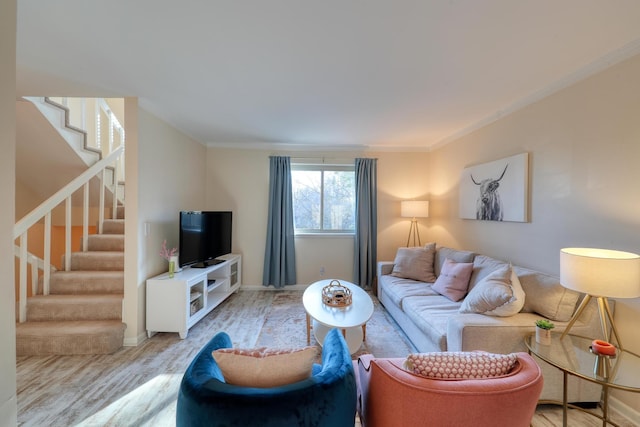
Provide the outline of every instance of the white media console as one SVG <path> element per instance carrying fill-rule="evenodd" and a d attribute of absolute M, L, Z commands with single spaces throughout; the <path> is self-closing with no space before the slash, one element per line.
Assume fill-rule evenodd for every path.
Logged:
<path fill-rule="evenodd" d="M 224 262 L 203 268 L 192 268 L 188 267 L 176 273 L 172 279 L 167 272 L 146 281 L 146 327 L 149 338 L 156 332 L 177 332 L 182 339 L 186 338 L 189 329 L 240 287 L 241 283 L 241 255 L 230 254 L 220 257 Z"/>

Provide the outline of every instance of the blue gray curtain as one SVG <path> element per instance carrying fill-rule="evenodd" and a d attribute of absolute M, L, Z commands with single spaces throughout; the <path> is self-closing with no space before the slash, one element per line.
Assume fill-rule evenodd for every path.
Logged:
<path fill-rule="evenodd" d="M 294 223 L 290 158 L 281 156 L 270 156 L 269 206 L 266 243 L 263 276 L 263 287 L 272 285 L 278 288 L 296 284 L 296 265 L 294 235 Z"/>
<path fill-rule="evenodd" d="M 357 158 L 355 162 L 355 173 L 356 211 L 355 226 L 354 283 L 364 288 L 372 288 L 375 277 L 377 250 L 377 159 Z"/>

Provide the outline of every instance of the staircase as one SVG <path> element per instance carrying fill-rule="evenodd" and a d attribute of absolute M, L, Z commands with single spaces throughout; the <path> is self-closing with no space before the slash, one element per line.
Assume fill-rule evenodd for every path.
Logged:
<path fill-rule="evenodd" d="M 15 224 L 14 237 L 20 239 L 18 274 L 20 278 L 16 330 L 16 352 L 18 356 L 51 355 L 106 354 L 115 352 L 122 347 L 126 325 L 122 321 L 124 290 L 124 230 L 123 181 L 119 180 L 124 140 L 121 146 L 103 153 L 86 146 L 86 132 L 69 125 L 69 109 L 45 99 L 38 108 L 89 167 Z M 58 271 L 50 267 L 50 257 L 52 210 L 61 208 L 62 203 L 65 215 L 65 253 L 62 257 L 63 270 Z M 44 260 L 39 260 L 28 252 L 27 237 L 30 226 L 44 222 Z M 83 235 L 80 252 L 71 252 L 71 210 L 79 201 L 83 212 Z M 99 215 L 98 234 L 88 235 L 89 206 L 95 206 Z M 28 262 L 31 267 L 33 297 L 27 297 L 26 271 Z M 104 211 L 110 211 L 112 219 L 104 219 Z M 107 198 L 111 198 L 113 207 L 106 209 Z M 75 140 L 83 142 L 76 147 L 71 143 Z M 90 158 L 97 155 L 97 160 Z"/>
<path fill-rule="evenodd" d="M 42 355 L 107 354 L 117 351 L 122 345 L 126 326 L 122 321 L 122 304 L 124 288 L 124 229 L 123 208 L 118 208 L 118 219 L 105 220 L 103 224 L 103 234 L 89 235 L 88 240 L 88 251 L 71 253 L 71 271 L 57 271 L 51 274 L 49 295 L 42 295 L 41 291 L 27 300 L 27 322 L 16 324 L 16 347 L 18 356 Z M 43 286 L 41 277 L 39 287 Z"/>

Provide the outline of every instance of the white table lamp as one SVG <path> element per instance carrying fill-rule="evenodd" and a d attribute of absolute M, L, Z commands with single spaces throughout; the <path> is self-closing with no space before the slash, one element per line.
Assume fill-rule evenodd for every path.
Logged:
<path fill-rule="evenodd" d="M 561 336 L 565 337 L 592 297 L 597 298 L 601 324 L 605 341 L 609 341 L 609 329 L 606 324 L 608 320 L 618 345 L 622 349 L 622 344 L 614 322 L 607 298 L 635 298 L 640 296 L 640 256 L 633 253 L 611 250 L 587 248 L 565 248 L 560 250 L 560 282 L 565 287 L 586 294 L 583 300 Z"/>
<path fill-rule="evenodd" d="M 410 200 L 408 201 L 401 201 L 401 217 L 413 218 L 412 219 L 406 246 L 408 247 L 411 238 L 413 235 L 413 245 L 415 246 L 417 235 L 418 246 L 421 246 L 419 231 L 416 217 L 417 218 L 425 218 L 429 216 L 429 201 L 418 201 Z"/>

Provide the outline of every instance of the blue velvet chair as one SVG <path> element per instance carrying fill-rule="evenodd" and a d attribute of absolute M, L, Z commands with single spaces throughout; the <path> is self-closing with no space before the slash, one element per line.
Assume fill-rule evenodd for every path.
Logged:
<path fill-rule="evenodd" d="M 178 396 L 176 420 L 178 427 L 205 426 L 245 427 L 250 426 L 271 426 L 286 427 L 299 426 L 354 427 L 356 407 L 356 385 L 354 369 L 347 345 L 339 330 L 333 329 L 326 336 L 322 351 L 322 365 L 314 365 L 311 377 L 302 381 L 274 388 L 252 388 L 237 386 L 225 383 L 221 372 L 212 355 L 213 351 L 220 348 L 232 348 L 232 343 L 228 335 L 223 332 L 219 333 L 206 345 L 201 349 L 184 374 Z"/>

